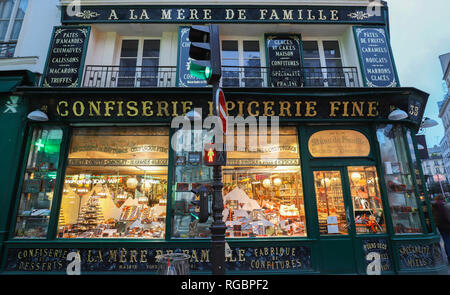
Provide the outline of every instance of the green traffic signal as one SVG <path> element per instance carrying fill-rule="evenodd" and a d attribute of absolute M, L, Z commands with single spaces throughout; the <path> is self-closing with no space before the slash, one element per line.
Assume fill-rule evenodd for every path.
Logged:
<path fill-rule="evenodd" d="M 208 81 L 209 81 L 211 77 L 212 71 L 211 67 L 206 66 L 204 65 L 200 65 L 192 61 L 190 63 L 189 70 L 191 75 L 200 79 L 202 79 Z"/>

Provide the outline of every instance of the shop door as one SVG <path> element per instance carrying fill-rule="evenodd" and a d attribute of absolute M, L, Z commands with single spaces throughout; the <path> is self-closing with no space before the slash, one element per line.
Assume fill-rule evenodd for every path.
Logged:
<path fill-rule="evenodd" d="M 346 168 L 338 168 L 313 170 L 314 190 L 316 199 L 318 223 L 319 227 L 319 242 L 321 271 L 325 273 L 332 273 L 339 274 L 356 272 L 356 263 L 353 239 L 354 235 L 351 217 L 352 208 L 349 193 L 348 179 L 346 175 Z"/>

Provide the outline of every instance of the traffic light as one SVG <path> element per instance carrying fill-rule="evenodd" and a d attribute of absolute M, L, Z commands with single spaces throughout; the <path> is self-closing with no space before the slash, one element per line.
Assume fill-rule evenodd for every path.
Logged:
<path fill-rule="evenodd" d="M 207 187 L 203 185 L 199 187 L 200 188 L 190 190 L 195 194 L 195 200 L 191 202 L 196 208 L 195 213 L 191 213 L 191 214 L 194 218 L 198 220 L 199 223 L 204 223 L 208 220 L 209 216 L 208 199 L 208 195 L 209 191 Z"/>
<path fill-rule="evenodd" d="M 204 164 L 207 166 L 222 166 L 226 165 L 227 156 L 226 151 L 218 151 L 214 148 L 213 148 L 211 144 L 205 144 L 204 151 Z"/>
<path fill-rule="evenodd" d="M 208 84 L 213 84 L 218 83 L 221 77 L 221 56 L 220 52 L 219 29 L 217 25 L 209 25 L 205 26 L 191 26 L 189 32 L 189 39 L 190 43 L 189 56 L 192 60 L 190 62 L 189 67 L 191 75 L 201 79 L 206 80 Z"/>

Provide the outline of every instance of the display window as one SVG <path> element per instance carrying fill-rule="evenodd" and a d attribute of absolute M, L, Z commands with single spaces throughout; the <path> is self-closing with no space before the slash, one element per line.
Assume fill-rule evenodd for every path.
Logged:
<path fill-rule="evenodd" d="M 74 128 L 71 140 L 67 166 L 65 176 L 58 224 L 57 237 L 62 238 L 132 238 L 161 239 L 165 237 L 167 193 L 168 159 L 169 129 L 162 127 L 149 127 L 96 127 Z"/>
<path fill-rule="evenodd" d="M 299 155 L 297 131 L 295 127 L 280 127 L 278 134 L 278 143 L 274 144 L 270 141 L 272 134 L 254 134 L 248 130 L 235 132 L 234 139 L 235 148 L 227 153 L 227 166 L 222 167 L 224 210 L 222 214 L 226 227 L 226 238 L 286 237 L 295 236 L 306 236 L 305 213 Z M 188 160 L 192 153 L 175 153 L 178 160 L 175 172 L 181 183 L 177 181 L 174 185 L 176 189 L 173 237 L 205 238 L 210 236 L 209 228 L 212 222 L 212 216 L 207 222 L 202 224 L 196 219 L 192 202 L 194 195 L 190 190 L 204 183 L 208 183 L 212 180 L 213 172 L 211 167 L 204 166 L 200 163 Z M 257 146 L 261 136 L 267 136 L 269 144 Z M 206 143 L 211 142 L 207 137 L 194 141 Z M 245 147 L 237 148 L 240 142 L 245 142 Z"/>
<path fill-rule="evenodd" d="M 57 170 L 60 164 L 59 159 L 63 132 L 61 128 L 57 127 L 43 127 L 34 129 L 31 139 L 31 144 L 26 167 L 21 193 L 14 234 L 14 238 L 46 238 L 48 229 L 51 207 L 55 189 L 55 181 L 57 174 Z"/>
<path fill-rule="evenodd" d="M 398 234 L 407 234 L 422 233 L 423 231 L 418 207 L 416 191 L 413 179 L 414 175 L 411 170 L 411 164 L 407 154 L 409 150 L 402 127 L 399 125 L 382 125 L 377 127 L 377 136 L 380 147 L 381 159 L 383 163 L 384 173 L 393 224 L 395 233 Z"/>
<path fill-rule="evenodd" d="M 342 185 L 341 175 L 340 171 L 314 171 L 314 180 L 318 215 L 320 234 L 323 235 L 333 235 L 337 234 L 346 235 L 348 234 L 348 227 L 346 215 Z"/>
<path fill-rule="evenodd" d="M 348 169 L 348 175 L 350 183 L 350 190 L 352 199 L 356 232 L 357 234 L 372 233 L 386 233 L 385 221 L 382 204 L 381 197 L 376 169 L 374 166 L 351 166 L 346 169 Z"/>

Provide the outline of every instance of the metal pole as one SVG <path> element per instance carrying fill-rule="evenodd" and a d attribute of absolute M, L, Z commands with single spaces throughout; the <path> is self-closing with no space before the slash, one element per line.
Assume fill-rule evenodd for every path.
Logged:
<path fill-rule="evenodd" d="M 226 226 L 224 222 L 222 213 L 224 208 L 223 203 L 222 190 L 223 186 L 222 179 L 222 166 L 213 166 L 213 202 L 212 206 L 213 212 L 213 218 L 214 220 L 210 227 L 211 233 L 211 251 L 212 273 L 214 275 L 225 275 L 225 236 Z M 213 86 L 214 115 L 218 116 L 217 111 L 216 113 L 217 106 L 215 106 L 215 96 L 219 86 L 219 82 L 215 82 Z M 225 153 L 225 145 L 223 146 Z"/>

